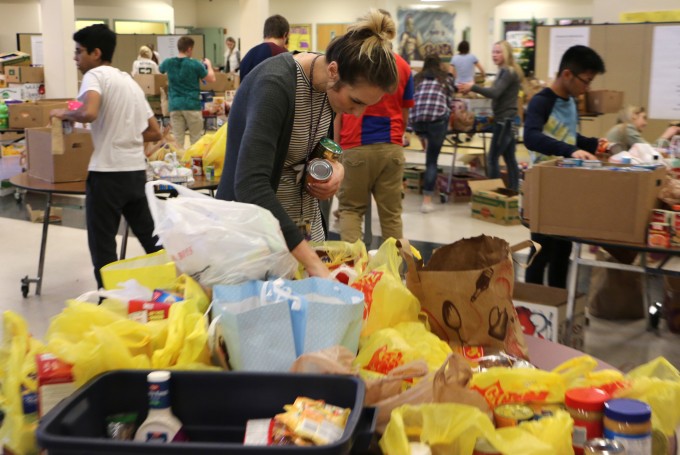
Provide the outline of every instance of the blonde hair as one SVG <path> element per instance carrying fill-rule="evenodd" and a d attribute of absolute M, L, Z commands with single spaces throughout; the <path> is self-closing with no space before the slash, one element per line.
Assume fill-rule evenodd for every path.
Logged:
<path fill-rule="evenodd" d="M 506 40 L 502 40 L 495 43 L 495 44 L 500 46 L 504 61 L 502 66 L 506 67 L 511 71 L 515 71 L 518 75 L 521 82 L 524 77 L 524 73 L 522 69 L 516 62 L 513 53 L 513 49 L 510 43 Z"/>
<path fill-rule="evenodd" d="M 368 14 L 349 27 L 347 33 L 332 40 L 326 50 L 326 58 L 328 62 L 337 62 L 340 82 L 352 85 L 360 81 L 376 86 L 387 92 L 391 92 L 395 89 L 398 80 L 396 62 L 392 49 L 391 41 L 396 35 L 396 25 L 390 16 L 376 9 L 371 9 Z"/>
<path fill-rule="evenodd" d="M 139 50 L 139 56 L 145 58 L 150 59 L 152 56 L 152 52 L 150 48 L 144 45 L 142 45 Z"/>
<path fill-rule="evenodd" d="M 627 124 L 632 122 L 635 117 L 646 112 L 644 107 L 632 105 L 629 105 L 619 111 L 617 118 L 617 123 Z"/>

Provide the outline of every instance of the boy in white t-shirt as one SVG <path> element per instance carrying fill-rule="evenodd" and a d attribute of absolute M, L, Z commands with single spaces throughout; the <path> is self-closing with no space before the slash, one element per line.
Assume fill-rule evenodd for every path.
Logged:
<path fill-rule="evenodd" d="M 91 123 L 94 151 L 89 164 L 86 186 L 86 219 L 89 247 L 98 287 L 103 287 L 100 272 L 101 267 L 117 260 L 116 236 L 122 214 L 147 253 L 158 251 L 157 237 L 153 236 L 154 225 L 145 195 L 146 169 L 144 142 L 160 140 L 162 136 L 159 126 L 141 88 L 130 75 L 111 66 L 117 35 L 104 24 L 96 24 L 82 29 L 73 34 L 73 38 L 76 43 L 74 60 L 84 76 L 78 98 L 83 104 L 79 109 L 72 111 L 65 109 L 52 110 L 50 116 L 75 122 Z"/>

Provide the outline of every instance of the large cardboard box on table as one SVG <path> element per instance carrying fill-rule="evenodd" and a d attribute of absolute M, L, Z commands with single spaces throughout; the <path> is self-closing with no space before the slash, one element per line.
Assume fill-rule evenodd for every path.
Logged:
<path fill-rule="evenodd" d="M 223 73 L 215 72 L 216 81 L 212 82 L 207 82 L 201 81 L 200 86 L 200 91 L 206 91 L 225 92 L 231 90 L 236 90 L 238 87 L 240 82 L 238 74 L 234 73 Z"/>
<path fill-rule="evenodd" d="M 549 287 L 535 284 L 515 282 L 513 292 L 513 302 L 519 318 L 523 333 L 526 335 L 540 337 L 561 344 L 566 344 L 567 324 L 566 315 L 568 294 L 566 289 Z M 586 305 L 586 296 L 581 294 L 576 297 L 572 318 L 570 346 L 579 349 L 583 349 L 586 321 L 585 311 Z"/>
<path fill-rule="evenodd" d="M 168 86 L 168 80 L 167 75 L 163 74 L 142 74 L 134 76 L 135 81 L 139 84 L 143 91 L 145 95 L 160 95 L 162 88 L 166 89 Z"/>
<path fill-rule="evenodd" d="M 7 83 L 44 83 L 44 71 L 43 67 L 21 66 L 5 66 L 5 79 Z"/>
<path fill-rule="evenodd" d="M 9 109 L 9 124 L 10 128 L 29 128 L 44 127 L 50 124 L 50 111 L 53 109 L 60 109 L 67 108 L 68 102 L 61 100 L 54 100 L 46 99 L 35 102 L 19 103 L 8 105 Z"/>
<path fill-rule="evenodd" d="M 89 161 L 93 150 L 93 144 L 90 131 L 86 129 L 74 128 L 72 133 L 61 136 L 59 144 L 53 143 L 52 127 L 32 128 L 26 129 L 27 152 L 28 158 L 28 175 L 40 179 L 55 183 L 78 181 L 86 180 Z M 63 153 L 54 152 L 59 149 L 63 149 Z"/>
<path fill-rule="evenodd" d="M 41 100 L 45 98 L 45 88 L 44 83 L 21 83 L 23 84 L 10 83 L 8 87 L 19 89 L 21 92 L 21 99 L 25 101 L 34 101 Z"/>
<path fill-rule="evenodd" d="M 471 203 L 472 217 L 478 219 L 502 225 L 515 225 L 520 223 L 519 212 L 519 197 L 517 192 L 505 188 L 502 179 L 492 179 L 488 180 L 470 180 L 468 183 L 471 189 L 472 193 Z"/>
<path fill-rule="evenodd" d="M 586 105 L 588 113 L 596 113 L 600 114 L 609 113 L 617 113 L 622 108 L 623 104 L 624 92 L 620 91 L 606 90 L 594 90 L 586 93 Z"/>
<path fill-rule="evenodd" d="M 608 170 L 612 166 L 606 165 L 598 169 L 558 167 L 558 159 L 536 165 L 526 172 L 523 187 L 524 216 L 528 219 L 531 231 L 538 233 L 641 244 L 646 243 L 646 231 L 651 211 L 658 203 L 657 196 L 665 178 L 666 170 L 662 168 L 650 171 L 629 172 Z"/>

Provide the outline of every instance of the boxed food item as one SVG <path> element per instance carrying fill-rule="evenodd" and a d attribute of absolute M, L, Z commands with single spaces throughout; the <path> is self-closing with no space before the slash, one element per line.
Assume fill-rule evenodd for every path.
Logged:
<path fill-rule="evenodd" d="M 449 174 L 439 174 L 437 178 L 437 184 L 442 201 L 446 199 L 452 202 L 470 202 L 472 195 L 472 191 L 469 184 L 470 180 L 485 180 L 486 177 L 475 173 L 468 172 L 464 173 L 457 173 L 452 175 L 449 182 Z"/>
<path fill-rule="evenodd" d="M 615 170 L 622 168 L 607 164 L 599 168 L 593 169 L 578 167 L 558 167 L 559 159 L 536 165 L 526 172 L 523 187 L 524 195 L 523 200 L 525 216 L 529 218 L 531 232 L 643 244 L 646 244 L 646 233 L 650 211 L 658 205 L 657 197 L 665 178 L 666 168 L 658 168 L 654 170 L 629 171 Z"/>
<path fill-rule="evenodd" d="M 166 89 L 168 86 L 168 80 L 167 75 L 163 74 L 140 74 L 133 77 L 142 89 L 145 95 L 160 95 L 162 88 Z"/>
<path fill-rule="evenodd" d="M 72 365 L 64 362 L 52 354 L 48 353 L 36 355 L 37 378 L 38 384 L 39 414 L 41 417 L 45 415 L 62 400 L 68 397 L 76 391 L 72 369 Z"/>
<path fill-rule="evenodd" d="M 0 53 L 0 73 L 4 74 L 6 66 L 29 66 L 31 62 L 30 61 L 30 55 L 26 53 L 18 51 L 7 53 Z"/>
<path fill-rule="evenodd" d="M 567 303 L 568 295 L 567 290 L 534 284 L 515 282 L 513 292 L 513 302 L 524 334 L 546 339 L 561 344 L 566 344 L 567 324 Z M 585 311 L 586 305 L 586 296 L 580 293 L 576 298 L 572 317 L 571 338 L 569 345 L 577 349 L 582 349 L 584 344 L 584 336 L 586 321 Z"/>
<path fill-rule="evenodd" d="M 617 113 L 622 108 L 623 104 L 624 92 L 620 91 L 606 90 L 595 90 L 586 92 L 586 97 L 587 113 L 598 113 L 602 114 L 607 113 Z"/>
<path fill-rule="evenodd" d="M 35 102 L 19 103 L 15 103 L 8 105 L 9 109 L 9 124 L 10 128 L 27 128 L 44 127 L 50 124 L 50 111 L 53 109 L 60 109 L 67 108 L 67 101 L 45 99 Z"/>
<path fill-rule="evenodd" d="M 472 192 L 471 205 L 472 213 L 472 217 L 478 219 L 504 225 L 515 225 L 520 223 L 519 212 L 519 193 L 515 191 L 507 189 L 501 179 L 492 179 L 488 180 L 470 180 L 468 183 Z"/>
<path fill-rule="evenodd" d="M 74 128 L 71 134 L 63 134 L 60 138 L 54 139 L 51 126 L 41 128 L 26 128 L 26 135 L 28 162 L 28 175 L 40 179 L 55 183 L 86 180 L 90 158 L 94 148 L 90 131 L 82 128 Z M 61 141 L 58 145 L 52 140 Z M 60 149 L 64 151 L 60 153 L 56 151 Z"/>
<path fill-rule="evenodd" d="M 25 66 L 5 66 L 5 79 L 7 83 L 44 83 L 44 71 L 43 67 Z"/>
<path fill-rule="evenodd" d="M 13 88 L 5 87 L 0 89 L 0 100 L 11 100 L 22 101 L 22 92 L 21 88 L 11 87 Z"/>

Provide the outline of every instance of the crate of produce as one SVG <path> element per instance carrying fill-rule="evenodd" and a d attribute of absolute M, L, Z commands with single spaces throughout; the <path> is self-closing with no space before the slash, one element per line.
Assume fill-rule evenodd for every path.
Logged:
<path fill-rule="evenodd" d="M 374 408 L 363 408 L 365 388 L 361 379 L 351 376 L 280 373 L 204 372 L 172 371 L 170 382 L 170 398 L 172 411 L 182 422 L 189 441 L 163 444 L 111 440 L 106 437 L 106 418 L 112 415 L 132 412 L 137 413 L 137 426 L 143 422 L 148 412 L 147 379 L 148 370 L 118 370 L 100 375 L 63 401 L 42 418 L 37 433 L 38 444 L 52 455 L 105 454 L 234 454 L 254 455 L 261 454 L 349 454 L 353 448 L 365 449 L 373 434 L 375 412 Z M 243 446 L 246 424 L 249 420 L 270 418 L 284 412 L 284 405 L 291 404 L 300 396 L 321 400 L 333 405 L 352 409 L 340 440 L 327 445 L 307 447 L 291 446 Z"/>

